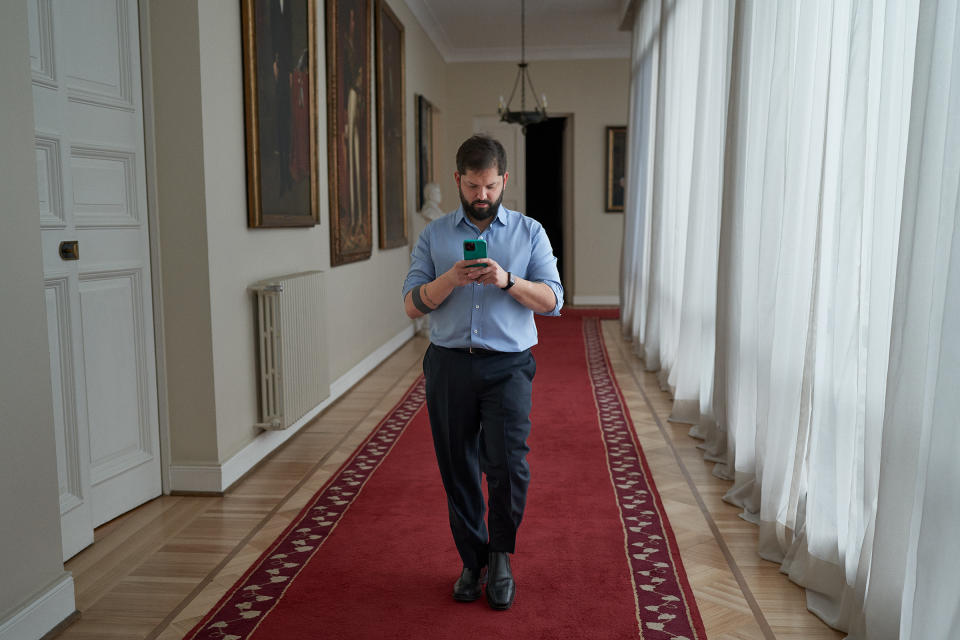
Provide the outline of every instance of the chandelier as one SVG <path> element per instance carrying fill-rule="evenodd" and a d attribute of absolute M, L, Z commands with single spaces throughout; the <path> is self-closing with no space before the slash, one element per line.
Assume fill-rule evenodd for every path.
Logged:
<path fill-rule="evenodd" d="M 542 95 L 542 101 L 538 99 L 531 79 L 528 72 L 528 66 L 525 59 L 525 0 L 521 0 L 521 59 L 515 81 L 509 99 L 504 103 L 503 96 L 500 96 L 498 110 L 501 121 L 512 124 L 520 124 L 525 129 L 527 125 L 537 123 L 547 119 L 546 106 L 546 96 Z M 528 111 L 525 104 L 526 90 L 528 84 L 534 101 L 533 109 Z M 520 110 L 511 110 L 510 106 L 519 86 L 520 90 Z"/>

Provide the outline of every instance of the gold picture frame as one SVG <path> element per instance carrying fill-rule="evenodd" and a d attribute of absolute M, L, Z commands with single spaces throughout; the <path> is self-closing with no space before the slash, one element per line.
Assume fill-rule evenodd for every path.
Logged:
<path fill-rule="evenodd" d="M 627 126 L 606 126 L 605 179 L 605 212 L 619 213 L 625 211 L 625 179 Z"/>
<path fill-rule="evenodd" d="M 384 0 L 377 0 L 375 13 L 376 39 L 376 69 L 377 91 L 379 240 L 379 248 L 387 249 L 408 245 L 406 162 L 405 107 L 405 38 L 403 24 Z"/>
<path fill-rule="evenodd" d="M 315 0 L 289 0 L 282 4 L 251 0 L 242 0 L 241 5 L 248 209 L 248 226 L 252 228 L 288 227 L 312 227 L 318 223 L 316 68 Z"/>
<path fill-rule="evenodd" d="M 370 89 L 371 81 L 371 4 L 369 0 L 326 0 L 326 47 L 329 179 L 331 267 L 368 259 L 372 253 Z"/>
<path fill-rule="evenodd" d="M 416 200 L 418 209 L 422 209 L 426 203 L 424 195 L 424 188 L 429 182 L 437 182 L 435 172 L 438 155 L 439 139 L 439 110 L 424 95 L 417 95 L 415 99 L 416 111 L 416 133 L 417 147 L 416 152 L 417 174 L 417 196 Z"/>

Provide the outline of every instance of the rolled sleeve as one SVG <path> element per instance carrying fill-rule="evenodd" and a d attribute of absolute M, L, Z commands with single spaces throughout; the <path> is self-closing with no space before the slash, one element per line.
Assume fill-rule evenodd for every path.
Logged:
<path fill-rule="evenodd" d="M 551 316 L 561 316 L 560 311 L 564 302 L 562 285 L 558 282 L 552 281 L 540 281 L 548 285 L 553 291 L 556 297 L 556 305 L 552 311 L 545 313 L 541 313 L 538 315 Z"/>
<path fill-rule="evenodd" d="M 549 312 L 537 314 L 545 316 L 559 316 L 564 301 L 563 290 L 557 266 L 557 261 L 547 235 L 540 225 L 533 236 L 530 262 L 528 268 L 526 279 L 547 284 L 555 294 L 556 306 Z"/>
<path fill-rule="evenodd" d="M 421 234 L 411 256 L 411 265 L 402 287 L 402 299 L 405 299 L 410 290 L 419 285 L 426 284 L 436 279 L 435 266 L 431 257 L 429 236 L 430 230 L 429 224 Z"/>

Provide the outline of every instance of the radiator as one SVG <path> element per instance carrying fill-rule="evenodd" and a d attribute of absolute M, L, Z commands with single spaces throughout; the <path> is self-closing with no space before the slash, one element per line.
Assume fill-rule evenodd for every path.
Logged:
<path fill-rule="evenodd" d="M 328 365 L 326 355 L 326 334 L 324 330 L 323 273 L 318 270 L 279 277 L 255 283 L 249 288 L 255 293 L 257 331 L 260 423 L 255 426 L 265 429 L 284 429 L 292 425 L 329 396 Z"/>

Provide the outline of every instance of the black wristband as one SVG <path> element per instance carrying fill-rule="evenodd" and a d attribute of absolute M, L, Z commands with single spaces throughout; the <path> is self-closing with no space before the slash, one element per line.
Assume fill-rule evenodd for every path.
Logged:
<path fill-rule="evenodd" d="M 423 301 L 420 294 L 420 290 L 424 285 L 418 285 L 411 290 L 411 298 L 414 305 L 419 311 L 425 315 L 430 313 L 434 310 L 425 303 Z"/>

